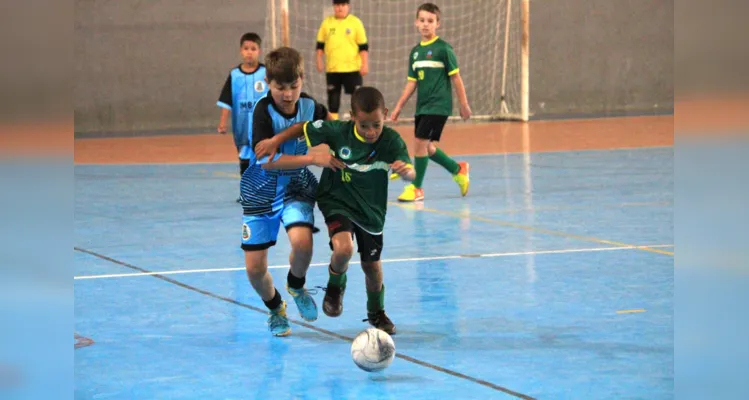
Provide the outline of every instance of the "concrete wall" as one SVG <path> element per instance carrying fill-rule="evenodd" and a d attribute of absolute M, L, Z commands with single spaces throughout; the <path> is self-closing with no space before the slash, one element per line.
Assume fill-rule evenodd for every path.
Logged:
<path fill-rule="evenodd" d="M 75 81 L 74 102 L 75 130 L 78 135 L 203 130 L 214 129 L 220 112 L 214 104 L 228 72 L 238 61 L 238 39 L 246 31 L 267 32 L 265 25 L 266 0 L 194 2 L 171 0 L 110 2 L 76 0 L 75 29 Z M 646 114 L 670 111 L 673 107 L 674 54 L 673 47 L 673 0 L 629 0 L 607 1 L 568 0 L 533 0 L 531 4 L 531 114 L 536 118 L 596 115 Z"/>
<path fill-rule="evenodd" d="M 674 6 L 673 0 L 628 0 L 606 1 L 572 0 L 532 0 L 531 7 L 530 109 L 535 118 L 566 116 L 642 114 L 666 112 L 673 110 L 674 94 L 674 41 L 673 28 Z"/>
<path fill-rule="evenodd" d="M 215 104 L 222 86 L 230 69 L 239 63 L 239 39 L 244 32 L 256 31 L 262 34 L 264 27 L 266 2 L 262 0 L 237 1 L 221 0 L 204 2 L 171 0 L 151 1 L 110 1 L 76 0 L 75 31 L 75 74 L 74 109 L 76 133 L 87 132 L 126 132 L 200 129 L 217 125 L 220 113 Z"/>

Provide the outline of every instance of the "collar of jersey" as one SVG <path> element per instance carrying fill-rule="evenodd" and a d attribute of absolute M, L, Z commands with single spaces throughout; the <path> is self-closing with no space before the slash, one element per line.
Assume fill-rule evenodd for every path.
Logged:
<path fill-rule="evenodd" d="M 439 36 L 435 36 L 434 38 L 426 42 L 422 41 L 420 43 L 421 46 L 425 46 L 429 45 L 433 43 L 438 39 L 439 39 Z"/>
<path fill-rule="evenodd" d="M 359 134 L 355 124 L 354 122 L 354 127 L 353 131 L 355 136 L 359 141 L 363 143 L 367 143 L 366 139 Z"/>
<path fill-rule="evenodd" d="M 258 64 L 254 71 L 250 72 L 249 73 L 242 70 L 241 65 L 243 64 L 241 64 L 237 67 L 241 73 L 242 73 L 245 75 L 252 75 L 256 73 L 260 70 L 261 67 L 265 67 L 263 63 L 258 63 Z"/>

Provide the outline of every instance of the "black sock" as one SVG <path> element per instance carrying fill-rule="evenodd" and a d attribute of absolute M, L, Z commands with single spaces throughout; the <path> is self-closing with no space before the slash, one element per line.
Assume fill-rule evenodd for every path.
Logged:
<path fill-rule="evenodd" d="M 295 276 L 289 271 L 287 278 L 287 281 L 290 288 L 296 289 L 300 289 L 304 287 L 306 281 L 306 277 L 299 278 Z"/>
<path fill-rule="evenodd" d="M 268 310 L 274 310 L 278 308 L 282 303 L 282 299 L 280 294 L 277 290 L 273 289 L 275 290 L 275 294 L 273 298 L 272 299 L 268 301 L 264 301 L 265 305 L 270 309 Z"/>

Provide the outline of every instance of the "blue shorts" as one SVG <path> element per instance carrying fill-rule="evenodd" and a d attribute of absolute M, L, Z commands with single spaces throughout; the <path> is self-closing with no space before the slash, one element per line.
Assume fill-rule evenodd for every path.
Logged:
<path fill-rule="evenodd" d="M 297 226 L 306 226 L 313 230 L 314 226 L 314 204 L 306 202 L 293 200 L 284 204 L 283 209 L 264 215 L 243 215 L 242 238 L 242 249 L 246 251 L 263 250 L 275 246 L 281 223 L 287 231 L 291 228 Z"/>
<path fill-rule="evenodd" d="M 242 145 L 238 150 L 238 158 L 244 160 L 249 160 L 252 156 L 251 147 L 248 145 Z"/>

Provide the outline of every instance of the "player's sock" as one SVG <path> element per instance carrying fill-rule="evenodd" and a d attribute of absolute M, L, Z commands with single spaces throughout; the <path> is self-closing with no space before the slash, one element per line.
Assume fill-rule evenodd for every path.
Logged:
<path fill-rule="evenodd" d="M 346 288 L 347 277 L 346 272 L 339 274 L 333 272 L 331 267 L 329 267 L 329 278 L 328 285 L 340 288 Z"/>
<path fill-rule="evenodd" d="M 287 279 L 288 287 L 294 289 L 302 289 L 304 286 L 306 281 L 306 277 L 301 277 L 301 278 L 294 276 L 290 270 L 287 276 L 287 277 Z"/>
<path fill-rule="evenodd" d="M 249 160 L 245 159 L 241 159 L 239 160 L 240 170 L 240 176 L 242 176 L 249 166 Z"/>
<path fill-rule="evenodd" d="M 414 187 L 421 188 L 422 186 L 429 159 L 428 157 L 415 157 L 415 163 L 416 177 L 413 183 Z"/>
<path fill-rule="evenodd" d="M 383 283 L 381 290 L 378 292 L 373 292 L 367 291 L 367 309 L 369 313 L 373 313 L 384 309 L 384 304 L 385 288 Z"/>
<path fill-rule="evenodd" d="M 278 308 L 282 303 L 282 299 L 280 294 L 274 287 L 275 293 L 274 297 L 270 300 L 268 301 L 264 301 L 264 303 L 269 310 L 274 310 Z"/>
<path fill-rule="evenodd" d="M 442 151 L 441 149 L 437 148 L 435 153 L 429 157 L 430 159 L 443 167 L 449 172 L 453 175 L 457 174 L 459 172 L 460 168 L 459 164 Z"/>

